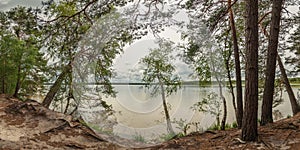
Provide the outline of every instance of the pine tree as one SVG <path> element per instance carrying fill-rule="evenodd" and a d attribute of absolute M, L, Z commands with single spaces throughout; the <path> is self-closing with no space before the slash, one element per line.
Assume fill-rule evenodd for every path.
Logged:
<path fill-rule="evenodd" d="M 241 136 L 243 140 L 248 141 L 253 141 L 257 140 L 258 133 L 257 129 L 258 101 L 258 23 L 257 25 L 258 19 L 258 0 L 245 0 L 246 6 L 245 14 L 246 18 L 246 34 L 245 38 L 246 46 L 246 74 L 245 81 L 246 79 L 245 90 L 245 101 L 243 118 L 242 129 L 242 134 Z"/>

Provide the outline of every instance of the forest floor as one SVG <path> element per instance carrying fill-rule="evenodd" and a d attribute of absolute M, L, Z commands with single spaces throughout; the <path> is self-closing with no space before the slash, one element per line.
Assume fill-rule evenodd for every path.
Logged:
<path fill-rule="evenodd" d="M 108 141 L 99 134 L 95 134 L 92 130 L 85 126 L 77 120 L 73 120 L 71 116 L 66 115 L 52 111 L 43 107 L 38 103 L 34 101 L 30 101 L 22 102 L 16 99 L 8 97 L 5 95 L 0 95 L 0 149 L 70 149 L 134 149 L 131 147 L 139 147 L 143 146 L 142 144 L 129 141 L 124 139 L 123 147 Z M 300 150 L 300 114 L 293 117 L 281 120 L 263 127 L 259 127 L 259 137 L 257 142 L 244 142 L 239 139 L 242 130 L 235 129 L 231 129 L 224 131 L 207 131 L 203 133 L 194 133 L 184 137 L 178 138 L 153 146 L 148 146 L 145 148 L 138 148 L 151 150 L 158 149 L 238 149 L 291 149 Z"/>

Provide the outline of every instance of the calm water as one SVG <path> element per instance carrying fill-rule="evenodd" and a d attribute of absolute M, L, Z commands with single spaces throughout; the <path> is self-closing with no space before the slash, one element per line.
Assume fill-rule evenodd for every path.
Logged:
<path fill-rule="evenodd" d="M 113 109 L 118 112 L 110 119 L 117 122 L 116 124 L 112 123 L 104 123 L 106 121 L 99 121 L 98 115 L 99 111 L 94 110 L 87 113 L 83 113 L 88 121 L 105 128 L 105 124 L 111 129 L 113 133 L 122 137 L 133 138 L 138 135 L 140 135 L 147 139 L 154 139 L 166 133 L 166 127 L 162 103 L 161 95 L 151 95 L 149 90 L 141 86 L 125 85 L 120 86 L 114 86 L 118 93 L 116 98 L 103 98 L 107 103 L 112 105 Z M 171 120 L 179 120 L 181 119 L 187 121 L 185 123 L 192 122 L 200 124 L 200 128 L 205 129 L 215 123 L 215 117 L 209 114 L 194 111 L 190 108 L 196 103 L 206 97 L 209 93 L 214 92 L 219 94 L 218 87 L 214 86 L 204 87 L 199 88 L 199 86 L 183 86 L 178 92 L 166 98 L 169 104 Z M 235 119 L 234 110 L 232 104 L 231 96 L 227 88 L 223 88 L 223 93 L 227 101 L 228 112 L 227 121 L 228 123 L 232 123 Z M 286 91 L 283 94 L 284 103 L 273 109 L 275 110 L 279 110 L 283 117 L 285 117 L 292 114 L 290 103 Z M 172 127 L 178 132 L 179 132 L 178 126 L 175 122 Z M 189 131 L 190 132 L 198 130 L 195 126 L 192 126 Z M 298 90 L 298 88 L 294 88 L 295 94 Z M 259 114 L 261 108 L 259 106 Z"/>

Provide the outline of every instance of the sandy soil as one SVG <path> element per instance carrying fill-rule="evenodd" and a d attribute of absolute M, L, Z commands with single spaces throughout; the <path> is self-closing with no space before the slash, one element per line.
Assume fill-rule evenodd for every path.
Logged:
<path fill-rule="evenodd" d="M 70 149 L 133 149 L 133 147 L 145 147 L 140 149 L 193 149 L 262 149 L 287 149 L 300 150 L 300 114 L 297 115 L 291 118 L 281 120 L 263 127 L 259 127 L 259 138 L 257 142 L 245 142 L 240 140 L 239 137 L 242 130 L 232 129 L 224 131 L 207 131 L 203 133 L 194 133 L 187 136 L 171 140 L 167 142 L 154 146 L 148 146 L 138 143 L 134 143 L 125 139 L 117 139 L 105 140 L 110 138 L 95 133 L 90 129 L 82 124 L 77 120 L 73 120 L 71 116 L 51 111 L 41 106 L 38 102 L 32 101 L 23 102 L 5 95 L 0 95 L 0 149 Z M 122 143 L 122 140 L 124 144 L 120 145 L 110 142 L 116 140 Z"/>

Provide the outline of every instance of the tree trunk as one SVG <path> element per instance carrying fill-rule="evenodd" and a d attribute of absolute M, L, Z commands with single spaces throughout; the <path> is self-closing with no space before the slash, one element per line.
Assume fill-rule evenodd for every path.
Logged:
<path fill-rule="evenodd" d="M 283 0 L 275 0 L 277 1 L 273 1 L 272 9 L 272 13 L 270 31 L 270 35 L 268 49 L 266 71 L 265 76 L 265 80 L 263 96 L 262 108 L 261 121 L 261 125 L 264 125 L 268 123 L 272 123 L 273 121 L 272 112 L 274 89 L 275 74 L 276 68 L 276 61 L 278 45 L 278 41 L 280 24 L 280 18 L 282 8 L 282 4 Z"/>
<path fill-rule="evenodd" d="M 68 93 L 67 102 L 65 109 L 64 114 L 67 114 L 68 110 L 70 105 L 71 99 L 74 99 L 72 86 L 73 80 L 72 73 L 69 73 L 69 89 Z"/>
<path fill-rule="evenodd" d="M 63 70 L 61 74 L 59 76 L 55 82 L 51 87 L 49 91 L 43 101 L 42 105 L 48 108 L 49 108 L 50 105 L 53 99 L 60 88 L 62 83 L 65 78 L 67 74 L 71 72 L 71 64 L 69 63 Z"/>
<path fill-rule="evenodd" d="M 1 93 L 4 94 L 5 92 L 5 76 L 3 76 L 1 83 L 2 84 Z"/>
<path fill-rule="evenodd" d="M 289 81 L 286 73 L 285 70 L 284 66 L 279 55 L 277 53 L 277 59 L 279 67 L 281 72 L 281 76 L 286 88 L 290 101 L 292 109 L 293 115 L 298 114 L 296 113 L 300 112 L 300 108 L 299 104 L 298 104 L 295 96 Z"/>
<path fill-rule="evenodd" d="M 257 125 L 258 98 L 258 0 L 245 0 L 246 6 L 246 14 L 245 12 L 246 20 L 246 33 L 245 37 L 246 53 L 246 74 L 245 78 L 246 82 L 245 87 L 245 105 L 243 117 L 242 128 L 242 140 L 247 141 L 256 141 L 258 136 Z"/>
<path fill-rule="evenodd" d="M 162 82 L 161 81 L 160 77 L 158 77 L 159 83 L 161 90 L 161 94 L 163 102 L 163 106 L 165 114 L 167 125 L 167 132 L 170 134 L 175 135 L 175 133 L 172 127 L 172 126 L 169 113 L 168 110 L 166 99 L 164 86 Z"/>
<path fill-rule="evenodd" d="M 67 114 L 69 108 L 70 102 L 70 97 L 68 95 L 67 100 L 67 101 L 65 109 L 63 113 L 66 114 Z"/>
<path fill-rule="evenodd" d="M 233 12 L 231 6 L 231 0 L 228 0 L 229 13 L 230 23 L 232 33 L 232 37 L 234 49 L 235 68 L 236 80 L 236 91 L 237 97 L 236 95 L 237 107 L 237 111 L 235 112 L 238 126 L 239 130 L 242 126 L 243 110 L 243 104 L 242 85 L 241 75 L 240 62 L 240 57 L 238 45 L 236 29 L 235 24 Z"/>
<path fill-rule="evenodd" d="M 3 75 L 1 83 L 2 85 L 2 90 L 1 88 L 3 95 L 5 92 L 5 82 L 6 72 L 6 68 L 5 70 L 6 66 L 6 62 L 4 58 L 3 69 L 4 67 Z"/>
<path fill-rule="evenodd" d="M 216 116 L 216 119 L 217 123 L 216 124 L 218 128 L 220 125 L 220 113 L 218 112 Z"/>
<path fill-rule="evenodd" d="M 222 87 L 222 86 L 221 82 L 217 79 L 219 87 L 219 93 L 223 103 L 223 110 L 224 108 L 223 117 L 221 123 L 221 130 L 225 130 L 226 123 L 227 113 L 227 107 L 226 100 L 223 94 Z"/>
<path fill-rule="evenodd" d="M 18 67 L 17 78 L 15 90 L 13 96 L 16 98 L 18 98 L 19 89 L 20 89 L 21 73 L 21 64 L 19 64 Z"/>
<path fill-rule="evenodd" d="M 290 101 L 293 113 L 293 115 L 298 114 L 296 113 L 300 112 L 300 107 L 298 103 L 297 102 L 296 98 L 292 89 L 286 73 L 286 71 L 280 57 L 278 53 L 277 54 L 277 60 L 281 74 L 281 77 L 285 85 Z M 270 38 L 270 37 L 266 31 L 266 29 L 265 31 L 262 25 L 261 28 L 261 29 L 266 37 L 269 38 Z"/>
<path fill-rule="evenodd" d="M 68 115 L 74 116 L 72 115 L 77 111 L 78 107 L 77 103 L 76 106 L 73 110 L 74 111 L 70 111 L 72 112 Z"/>
<path fill-rule="evenodd" d="M 230 75 L 229 61 L 230 57 L 229 59 L 230 55 L 226 61 L 225 59 L 225 64 L 227 72 L 227 77 L 229 82 L 230 94 L 231 92 L 233 107 L 235 112 L 236 118 L 238 114 L 237 114 L 238 112 L 236 106 L 235 97 L 234 90 L 232 82 L 231 73 Z"/>

